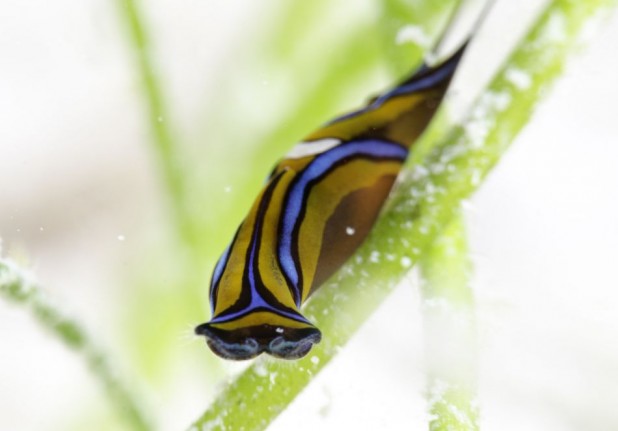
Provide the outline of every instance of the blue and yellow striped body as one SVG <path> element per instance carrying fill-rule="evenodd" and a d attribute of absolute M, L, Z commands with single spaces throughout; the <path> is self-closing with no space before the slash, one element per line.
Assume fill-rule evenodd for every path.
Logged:
<path fill-rule="evenodd" d="M 231 243 L 216 265 L 211 283 L 210 298 L 213 317 L 210 322 L 198 326 L 196 333 L 206 336 L 208 344 L 217 355 L 230 359 L 247 359 L 264 352 L 280 358 L 292 359 L 304 356 L 321 337 L 320 332 L 300 312 L 301 306 L 314 291 L 348 259 L 365 239 L 379 214 L 411 147 L 428 125 L 440 104 L 464 51 L 465 45 L 446 61 L 433 68 L 423 67 L 399 86 L 372 101 L 364 108 L 328 123 L 295 147 L 278 163 Z"/>

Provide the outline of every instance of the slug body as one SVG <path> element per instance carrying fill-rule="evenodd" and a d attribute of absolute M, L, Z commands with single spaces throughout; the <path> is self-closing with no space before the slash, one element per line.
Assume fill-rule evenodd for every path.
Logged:
<path fill-rule="evenodd" d="M 423 66 L 404 82 L 372 101 L 364 108 L 331 121 L 293 148 L 277 165 L 236 233 L 234 238 L 217 263 L 211 280 L 210 297 L 212 319 L 196 328 L 196 333 L 205 336 L 211 349 L 222 358 L 239 360 L 252 358 L 264 352 L 280 358 L 293 359 L 303 357 L 321 338 L 321 332 L 301 314 L 301 307 L 308 297 L 352 255 L 369 233 L 385 202 L 409 151 L 428 125 L 440 105 L 465 49 L 466 43 L 449 58 L 435 67 Z"/>

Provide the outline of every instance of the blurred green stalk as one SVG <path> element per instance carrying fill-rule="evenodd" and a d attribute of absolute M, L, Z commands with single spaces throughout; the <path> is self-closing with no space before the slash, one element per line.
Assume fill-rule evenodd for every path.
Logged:
<path fill-rule="evenodd" d="M 196 242 L 198 237 L 190 211 L 190 195 L 187 177 L 183 172 L 184 168 L 181 149 L 177 138 L 174 134 L 173 122 L 167 105 L 161 83 L 153 60 L 151 56 L 151 38 L 138 4 L 139 0 L 118 0 L 120 13 L 127 26 L 130 45 L 133 49 L 138 73 L 144 93 L 154 148 L 158 156 L 162 174 L 171 202 L 171 209 L 181 240 L 196 251 L 197 246 Z"/>
<path fill-rule="evenodd" d="M 568 0 L 554 0 L 547 8 L 475 104 L 464 126 L 454 129 L 438 142 L 422 163 L 407 170 L 387 209 L 360 250 L 338 273 L 335 277 L 315 294 L 303 313 L 323 331 L 323 341 L 306 357 L 289 366 L 283 366 L 277 361 L 259 359 L 227 387 L 190 429 L 258 431 L 265 429 L 335 355 L 386 297 L 458 211 L 460 202 L 474 192 L 526 123 L 546 90 L 560 74 L 567 58 L 577 45 L 579 35 L 585 24 L 604 8 L 616 5 L 614 0 L 591 0 L 584 2 Z M 513 71 L 525 74 L 525 81 L 512 79 Z"/>
<path fill-rule="evenodd" d="M 148 422 L 138 403 L 128 389 L 129 385 L 122 381 L 115 369 L 109 362 L 109 356 L 93 342 L 93 337 L 86 333 L 83 325 L 67 316 L 44 294 L 31 275 L 22 269 L 12 261 L 7 259 L 0 259 L 0 294 L 10 301 L 28 308 L 40 323 L 63 342 L 66 346 L 79 353 L 90 368 L 93 374 L 100 382 L 105 389 L 111 401 L 135 431 L 149 431 L 151 427 Z"/>
<path fill-rule="evenodd" d="M 459 215 L 454 218 L 430 246 L 426 248 L 418 262 L 421 276 L 421 285 L 427 378 L 427 395 L 430 431 L 475 431 L 479 430 L 478 419 L 478 407 L 476 397 L 477 355 L 476 348 L 476 333 L 473 295 L 469 285 L 471 264 L 468 257 L 468 248 L 463 217 Z"/>

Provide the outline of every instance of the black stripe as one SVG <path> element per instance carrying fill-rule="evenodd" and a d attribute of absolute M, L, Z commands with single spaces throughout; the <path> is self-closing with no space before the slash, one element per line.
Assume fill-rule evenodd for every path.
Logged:
<path fill-rule="evenodd" d="M 262 307 L 256 307 L 248 310 L 244 313 L 237 315 L 233 320 L 225 321 L 217 321 L 216 324 L 220 324 L 227 323 L 243 318 L 255 312 L 268 312 L 276 315 L 280 317 L 296 321 L 302 323 L 307 323 L 298 312 L 298 311 L 287 308 L 282 311 L 288 311 L 293 315 L 295 314 L 299 316 L 297 319 L 289 315 L 282 314 L 280 310 L 270 308 Z M 229 314 L 227 312 L 219 316 L 219 319 L 224 319 L 225 314 Z"/>
<path fill-rule="evenodd" d="M 242 310 L 250 305 L 251 301 L 250 283 L 249 281 L 250 273 L 249 262 L 255 238 L 255 230 L 259 223 L 260 212 L 264 206 L 264 202 L 268 196 L 272 194 L 272 190 L 279 180 L 282 174 L 279 174 L 269 183 L 260 203 L 256 217 L 251 230 L 252 240 L 250 241 L 246 251 L 244 262 L 242 281 L 242 285 L 240 288 L 240 294 L 238 300 L 217 317 L 223 316 L 226 314 L 234 313 Z M 243 224 L 247 223 L 246 219 Z"/>
<path fill-rule="evenodd" d="M 265 222 L 265 216 L 270 206 L 275 187 L 271 187 L 265 192 L 264 199 L 261 204 L 256 222 L 257 228 L 255 239 L 256 256 L 255 256 L 253 272 L 255 276 L 256 289 L 262 298 L 271 306 L 285 312 L 297 313 L 297 311 L 286 306 L 278 300 L 274 294 L 265 286 L 259 268 L 261 246 L 262 246 L 263 229 Z M 272 180 L 278 182 L 287 170 L 283 170 Z"/>
<path fill-rule="evenodd" d="M 273 307 L 277 307 L 281 310 L 293 313 L 297 313 L 297 311 L 289 308 L 280 303 L 271 292 L 266 289 L 259 273 L 259 253 L 261 245 L 261 239 L 266 211 L 267 211 L 275 189 L 286 170 L 279 173 L 272 179 L 264 193 L 258 209 L 253 227 L 252 241 L 250 243 L 245 258 L 245 265 L 243 273 L 243 284 L 241 287 L 241 294 L 236 302 L 217 317 L 222 317 L 229 314 L 241 311 L 249 306 L 251 302 L 250 289 L 250 271 L 253 270 L 253 274 L 255 278 L 255 288 L 259 295 Z M 254 267 L 250 268 L 249 263 L 252 250 L 255 245 L 256 255 L 254 262 Z M 247 310 L 248 313 L 253 310 Z"/>
<path fill-rule="evenodd" d="M 299 233 L 302 222 L 306 214 L 308 199 L 312 188 L 331 174 L 335 170 L 341 166 L 346 164 L 354 160 L 358 160 L 363 159 L 373 161 L 377 163 L 384 162 L 395 161 L 402 162 L 401 158 L 393 157 L 379 157 L 362 154 L 357 154 L 340 160 L 334 164 L 320 176 L 308 182 L 306 189 L 305 195 L 303 196 L 301 209 L 292 233 L 291 245 L 292 258 L 298 269 L 298 290 L 303 296 L 304 280 L 303 269 L 300 262 L 299 247 Z M 294 182 L 288 189 L 288 193 L 284 202 L 284 209 L 289 198 L 289 193 L 302 174 L 311 164 L 310 162 L 303 170 L 298 173 L 297 178 Z M 279 230 L 281 236 L 282 223 Z M 393 143 L 404 148 L 401 144 Z"/>

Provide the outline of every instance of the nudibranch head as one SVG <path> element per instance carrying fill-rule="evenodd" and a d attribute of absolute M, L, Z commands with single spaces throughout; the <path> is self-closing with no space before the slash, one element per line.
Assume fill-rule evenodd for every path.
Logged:
<path fill-rule="evenodd" d="M 321 341 L 321 332 L 314 326 L 308 322 L 302 322 L 263 311 L 257 311 L 237 320 L 218 322 L 214 319 L 210 322 L 198 326 L 195 330 L 196 334 L 205 336 L 208 345 L 214 353 L 225 359 L 242 360 L 254 358 L 262 353 L 266 353 L 281 359 L 297 359 L 306 355 L 314 345 Z"/>

